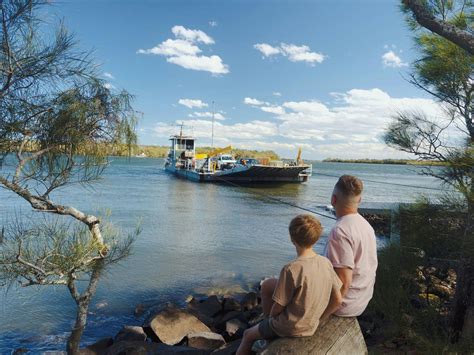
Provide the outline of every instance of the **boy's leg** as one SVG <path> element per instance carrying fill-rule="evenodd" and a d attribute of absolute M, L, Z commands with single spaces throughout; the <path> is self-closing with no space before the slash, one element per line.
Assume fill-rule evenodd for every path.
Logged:
<path fill-rule="evenodd" d="M 259 331 L 259 324 L 256 325 L 244 331 L 244 334 L 242 340 L 236 353 L 236 355 L 246 355 L 251 354 L 252 345 L 256 340 L 263 339 L 263 338 Z"/>
<path fill-rule="evenodd" d="M 263 313 L 265 317 L 268 317 L 272 308 L 274 302 L 272 298 L 275 289 L 278 281 L 279 280 L 275 278 L 271 278 L 263 281 L 261 285 L 261 293 L 262 305 Z"/>

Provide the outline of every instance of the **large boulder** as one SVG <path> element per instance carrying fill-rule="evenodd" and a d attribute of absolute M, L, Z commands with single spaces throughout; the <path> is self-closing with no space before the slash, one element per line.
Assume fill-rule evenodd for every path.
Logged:
<path fill-rule="evenodd" d="M 265 349 L 258 353 L 263 355 L 284 354 L 306 355 L 304 354 L 333 354 L 344 355 L 367 354 L 368 352 L 362 333 L 356 318 L 345 318 L 332 316 L 326 323 L 320 324 L 314 335 L 310 337 L 290 338 L 279 338 L 270 342 Z"/>
<path fill-rule="evenodd" d="M 199 349 L 208 350 L 213 350 L 218 348 L 222 346 L 226 343 L 222 335 L 216 333 L 210 332 L 202 332 L 198 333 L 192 333 L 187 335 L 188 341 L 188 346 Z"/>
<path fill-rule="evenodd" d="M 231 337 L 234 337 L 234 335 L 240 337 L 243 335 L 244 330 L 248 328 L 248 325 L 237 318 L 235 318 L 226 322 L 226 330 L 227 334 Z"/>
<path fill-rule="evenodd" d="M 124 326 L 117 334 L 114 339 L 115 342 L 122 341 L 146 341 L 147 337 L 147 336 L 142 327 L 136 326 Z"/>
<path fill-rule="evenodd" d="M 169 307 L 167 308 L 151 318 L 149 326 L 153 332 L 161 342 L 170 345 L 175 345 L 182 341 L 184 337 L 191 333 L 210 332 L 210 329 L 195 316 L 188 311 L 179 309 L 175 307 Z"/>
<path fill-rule="evenodd" d="M 169 355 L 177 354 L 184 355 L 207 355 L 208 351 L 181 346 L 171 346 L 163 344 L 147 342 L 135 341 L 121 341 L 115 343 L 110 347 L 109 347 L 105 353 L 105 355 L 148 355 L 152 354 Z"/>
<path fill-rule="evenodd" d="M 194 311 L 207 317 L 213 317 L 222 310 L 222 306 L 217 296 L 214 295 L 200 301 L 194 298 L 188 303 L 188 308 Z"/>
<path fill-rule="evenodd" d="M 251 310 L 257 306 L 259 302 L 258 301 L 258 297 L 257 293 L 252 291 L 252 292 L 247 293 L 243 298 L 241 302 L 241 305 L 244 310 Z"/>
<path fill-rule="evenodd" d="M 241 342 L 241 339 L 237 339 L 239 340 L 236 340 L 226 344 L 223 346 L 213 351 L 211 354 L 216 355 L 234 355 L 236 352 Z"/>
<path fill-rule="evenodd" d="M 111 346 L 113 343 L 113 338 L 109 337 L 108 338 L 104 338 L 90 345 L 89 345 L 85 348 L 80 350 L 80 354 L 83 355 L 95 355 L 104 354 L 107 348 Z"/>
<path fill-rule="evenodd" d="M 224 312 L 237 311 L 241 311 L 241 304 L 235 299 L 231 297 L 225 297 L 223 301 L 223 308 Z"/>

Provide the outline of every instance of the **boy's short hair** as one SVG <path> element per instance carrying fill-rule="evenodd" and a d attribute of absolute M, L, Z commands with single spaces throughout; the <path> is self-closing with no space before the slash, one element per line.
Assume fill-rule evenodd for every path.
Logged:
<path fill-rule="evenodd" d="M 292 241 L 302 247 L 308 248 L 315 244 L 321 236 L 323 229 L 321 224 L 319 220 L 314 217 L 310 215 L 299 215 L 292 219 L 289 225 L 289 231 Z"/>
<path fill-rule="evenodd" d="M 348 175 L 342 175 L 339 179 L 334 188 L 344 196 L 349 197 L 353 197 L 361 195 L 363 189 L 363 185 L 362 181 L 358 178 L 354 176 Z"/>

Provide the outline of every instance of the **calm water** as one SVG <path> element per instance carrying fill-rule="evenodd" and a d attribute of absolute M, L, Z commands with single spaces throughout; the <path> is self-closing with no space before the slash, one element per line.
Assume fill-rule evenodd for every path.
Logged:
<path fill-rule="evenodd" d="M 54 195 L 53 199 L 72 205 L 91 213 L 104 213 L 111 210 L 110 220 L 125 231 L 130 230 L 141 220 L 143 230 L 134 246 L 134 254 L 119 265 L 113 266 L 103 277 L 90 309 L 89 323 L 82 341 L 87 344 L 103 337 L 112 335 L 124 325 L 141 324 L 142 320 L 133 316 L 134 307 L 139 303 L 154 304 L 170 300 L 180 302 L 197 288 L 204 287 L 240 285 L 244 287 L 264 276 L 277 274 L 282 266 L 295 255 L 287 234 L 287 226 L 292 217 L 301 211 L 289 206 L 269 201 L 254 192 L 265 194 L 324 213 L 324 206 L 328 204 L 331 192 L 337 178 L 317 174 L 306 184 L 266 188 L 241 188 L 221 185 L 199 184 L 177 179 L 162 171 L 163 159 L 115 159 L 100 182 L 86 189 L 77 185 Z M 12 289 L 0 295 L 0 353 L 9 353 L 14 348 L 25 347 L 35 352 L 58 349 L 62 350 L 75 316 L 75 307 L 66 287 L 44 287 L 40 288 Z M 371 182 L 367 180 L 410 185 L 439 187 L 434 179 L 418 175 L 419 168 L 406 166 L 327 163 L 316 163 L 312 170 L 316 173 L 331 175 L 352 174 L 366 180 L 363 201 L 366 206 L 382 203 L 411 202 L 421 193 L 435 198 L 442 191 L 424 190 Z M 20 213 L 37 218 L 39 214 L 30 212 L 29 205 L 7 191 L 0 189 L 0 224 Z M 319 253 L 323 250 L 328 232 L 335 221 L 320 217 L 326 233 L 316 246 Z"/>

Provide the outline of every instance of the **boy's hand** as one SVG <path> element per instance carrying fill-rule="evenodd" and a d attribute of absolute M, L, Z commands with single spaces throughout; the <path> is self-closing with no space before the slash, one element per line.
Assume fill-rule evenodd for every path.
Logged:
<path fill-rule="evenodd" d="M 286 307 L 282 306 L 276 302 L 274 302 L 270 312 L 270 317 L 274 317 L 281 313 L 285 308 Z"/>
<path fill-rule="evenodd" d="M 343 300 L 342 295 L 340 290 L 333 287 L 331 293 L 330 299 L 328 305 L 326 309 L 323 313 L 321 317 L 321 320 L 326 320 L 332 314 L 337 310 L 342 303 Z"/>

